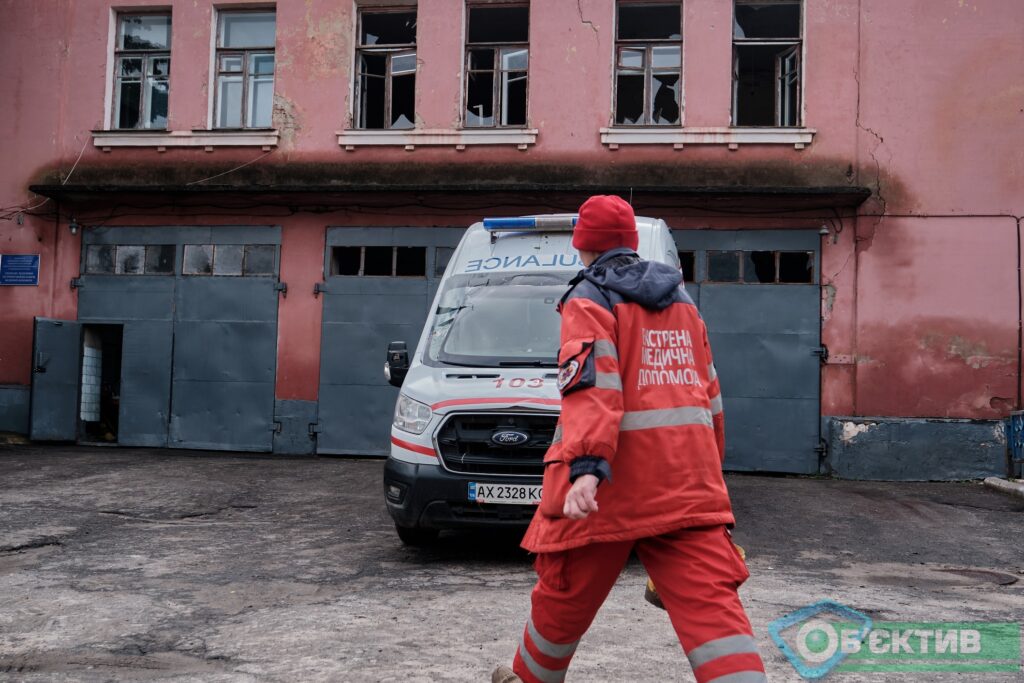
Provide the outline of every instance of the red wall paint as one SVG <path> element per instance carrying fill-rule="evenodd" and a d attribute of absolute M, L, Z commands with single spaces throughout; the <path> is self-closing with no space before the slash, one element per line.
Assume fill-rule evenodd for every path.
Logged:
<path fill-rule="evenodd" d="M 288 285 L 288 294 L 279 300 L 278 321 L 278 353 L 276 398 L 316 401 L 318 395 L 322 310 L 322 297 L 313 298 L 314 283 L 322 281 L 325 243 L 325 226 L 321 217 L 314 215 L 301 215 L 288 220 L 282 234 L 280 278 Z"/>
<path fill-rule="evenodd" d="M 674 228 L 829 228 L 822 257 L 824 341 L 841 361 L 823 368 L 822 411 L 836 413 L 992 417 L 1018 398 L 1008 378 L 1017 372 L 1017 238 L 1015 221 L 971 215 L 1024 215 L 1024 155 L 1020 154 L 1024 89 L 1024 44 L 1016 38 L 1024 19 L 1024 4 L 1014 0 L 907 0 L 839 0 L 805 4 L 805 122 L 818 133 L 805 151 L 783 146 L 689 146 L 681 151 L 658 145 L 611 150 L 600 144 L 599 129 L 611 123 L 614 1 L 534 2 L 531 14 L 530 126 L 539 129 L 537 144 L 525 152 L 512 148 L 363 148 L 347 153 L 336 144 L 335 132 L 350 126 L 353 5 L 332 0 L 279 0 L 274 120 L 281 135 L 280 146 L 256 164 L 326 163 L 324 179 L 330 181 L 331 167 L 351 163 L 456 163 L 514 168 L 521 163 L 607 168 L 632 163 L 664 168 L 739 169 L 775 161 L 825 180 L 877 188 L 877 196 L 840 224 L 830 212 L 790 217 L 663 212 Z M 2 0 L 6 37 L 1 43 L 0 113 L 7 163 L 0 165 L 0 207 L 27 207 L 42 201 L 26 189 L 45 170 L 69 171 L 82 153 L 77 172 L 107 164 L 187 170 L 213 161 L 225 169 L 261 157 L 259 148 L 192 150 L 116 149 L 106 154 L 92 145 L 90 131 L 103 128 L 111 9 L 103 0 Z M 278 393 L 281 398 L 316 397 L 320 302 L 310 292 L 322 266 L 323 231 L 327 225 L 468 225 L 485 209 L 448 212 L 408 208 L 294 215 L 255 208 L 251 223 L 283 225 L 282 275 L 291 289 L 280 310 Z M 79 240 L 67 231 L 70 208 L 62 206 L 59 226 L 50 201 L 20 222 L 0 220 L 0 252 L 42 254 L 42 278 L 39 288 L 0 287 L 0 383 L 29 383 L 32 316 L 76 317 L 76 295 L 67 282 L 78 274 Z M 684 1 L 684 118 L 688 127 L 729 125 L 731 0 Z M 427 129 L 456 127 L 462 104 L 463 3 L 446 0 L 420 0 L 417 124 Z M 174 20 L 170 126 L 181 131 L 207 127 L 212 3 L 186 0 L 136 0 L 132 7 L 172 7 Z M 240 216 L 169 208 L 112 218 L 110 206 L 75 210 L 77 219 L 114 225 L 240 223 Z M 937 275 L 933 265 L 947 257 L 944 248 L 959 254 L 955 271 L 966 286 L 952 292 L 916 284 Z M 886 390 L 886 381 L 906 375 L 933 398 Z M 882 366 L 858 361 L 860 356 L 885 359 Z M 890 301 L 898 301 L 899 315 L 888 314 Z M 962 348 L 953 338 L 975 341 Z"/>

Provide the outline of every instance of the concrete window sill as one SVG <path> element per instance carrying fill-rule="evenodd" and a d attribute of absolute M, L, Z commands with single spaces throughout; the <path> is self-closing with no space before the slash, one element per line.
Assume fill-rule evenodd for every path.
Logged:
<path fill-rule="evenodd" d="M 471 145 L 504 145 L 515 146 L 521 151 L 536 143 L 537 129 L 468 129 L 458 130 L 436 129 L 394 130 L 354 130 L 338 131 L 337 136 L 338 145 L 347 151 L 353 151 L 360 146 L 400 146 L 411 152 L 418 146 L 450 146 L 460 151 Z"/>
<path fill-rule="evenodd" d="M 737 127 L 645 128 L 618 128 L 600 128 L 601 142 L 611 150 L 618 149 L 620 145 L 670 145 L 677 150 L 681 150 L 687 145 L 727 145 L 730 150 L 736 150 L 741 145 L 762 144 L 781 145 L 792 145 L 797 150 L 803 149 L 812 142 L 816 130 L 808 128 L 774 127 L 741 128 Z"/>
<path fill-rule="evenodd" d="M 228 131 L 206 130 L 180 131 L 93 131 L 93 145 L 105 152 L 109 152 L 114 148 L 130 148 L 153 147 L 159 152 L 163 152 L 170 148 L 189 148 L 200 147 L 212 152 L 216 147 L 260 147 L 265 151 L 269 151 L 278 144 L 279 134 L 277 130 L 234 130 Z"/>

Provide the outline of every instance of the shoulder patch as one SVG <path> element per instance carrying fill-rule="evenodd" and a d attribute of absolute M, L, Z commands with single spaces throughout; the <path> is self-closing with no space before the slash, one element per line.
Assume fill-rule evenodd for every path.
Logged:
<path fill-rule="evenodd" d="M 572 359 L 561 367 L 558 376 L 558 388 L 560 392 L 564 391 L 567 386 L 573 381 L 580 371 L 581 365 L 576 359 Z"/>

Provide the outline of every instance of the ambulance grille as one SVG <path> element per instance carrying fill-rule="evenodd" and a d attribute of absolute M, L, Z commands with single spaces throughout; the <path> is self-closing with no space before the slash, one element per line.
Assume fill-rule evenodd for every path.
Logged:
<path fill-rule="evenodd" d="M 543 457 L 551 444 L 558 417 L 554 415 L 508 413 L 480 413 L 476 414 L 457 414 L 449 416 L 440 429 L 437 438 L 438 453 L 446 469 L 455 472 L 479 474 L 537 476 L 543 476 Z M 494 432 L 501 429 L 517 430 L 529 434 L 529 440 L 519 446 L 497 446 L 490 439 Z"/>

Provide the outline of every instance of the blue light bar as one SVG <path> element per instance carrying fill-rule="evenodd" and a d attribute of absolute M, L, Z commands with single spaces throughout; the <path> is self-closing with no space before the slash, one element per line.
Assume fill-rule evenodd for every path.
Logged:
<path fill-rule="evenodd" d="M 564 215 L 558 216 L 513 217 L 505 218 L 485 218 L 482 225 L 486 230 L 493 231 L 538 230 L 554 231 L 558 230 L 571 231 L 577 220 L 577 215 Z"/>

